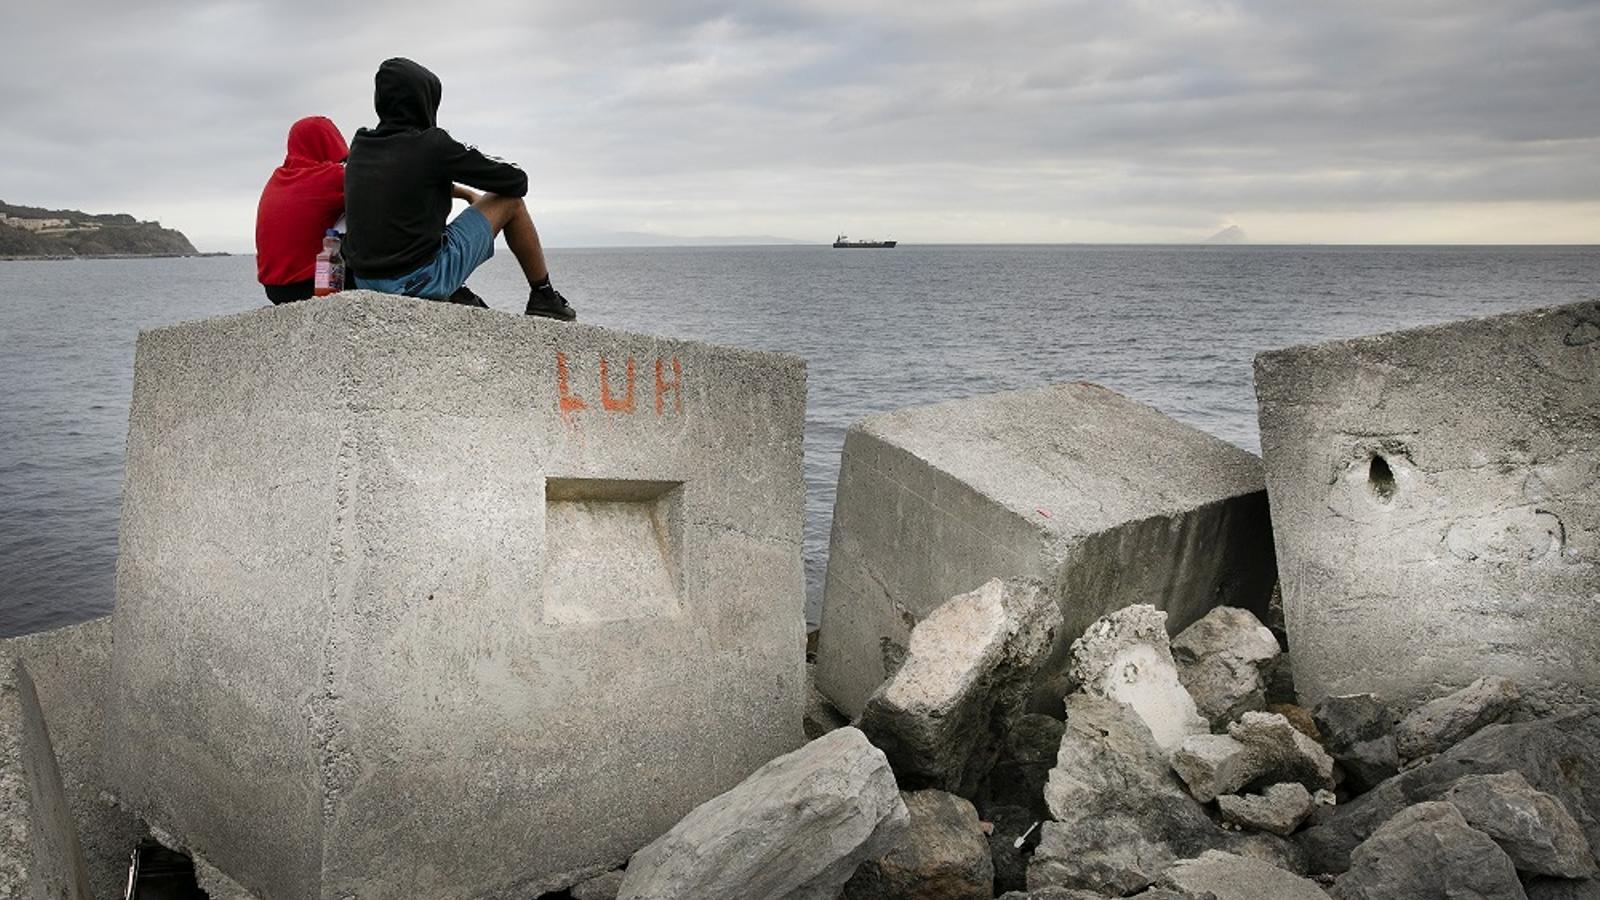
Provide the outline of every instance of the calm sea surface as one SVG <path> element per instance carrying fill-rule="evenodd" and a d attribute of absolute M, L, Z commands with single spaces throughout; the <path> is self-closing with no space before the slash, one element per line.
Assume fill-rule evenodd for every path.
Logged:
<path fill-rule="evenodd" d="M 1100 382 L 1247 449 L 1258 449 L 1250 361 L 1258 350 L 1600 296 L 1600 248 L 1413 248 L 1030 246 L 1007 247 L 911 246 L 888 251 L 834 251 L 823 247 L 589 250 L 551 252 L 556 281 L 588 323 L 795 353 L 809 360 L 806 563 L 813 621 L 819 596 L 840 447 L 847 425 L 868 413 L 943 399 L 1078 379 Z M 262 307 L 251 257 L 0 263 L 0 635 L 29 632 L 102 614 L 112 606 L 120 484 L 135 337 L 138 329 Z M 525 295 L 509 253 L 501 252 L 470 283 L 497 308 L 520 311 Z"/>

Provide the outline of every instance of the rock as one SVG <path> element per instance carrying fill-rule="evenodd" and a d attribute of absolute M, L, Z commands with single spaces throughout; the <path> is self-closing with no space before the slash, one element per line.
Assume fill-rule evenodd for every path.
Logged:
<path fill-rule="evenodd" d="M 1153 606 L 1141 604 L 1122 609 L 1096 620 L 1071 647 L 1071 678 L 1086 691 L 1129 705 L 1143 720 L 1160 747 L 1168 753 L 1177 748 L 1187 735 L 1209 733 L 1209 724 L 1200 715 L 1191 696 L 1180 681 L 1165 629 L 1167 614 Z"/>
<path fill-rule="evenodd" d="M 1219 900 L 1328 900 L 1326 893 L 1313 882 L 1261 861 L 1213 850 L 1193 859 L 1180 860 L 1167 869 L 1161 879 L 1161 886 L 1193 895 L 1209 892 Z"/>
<path fill-rule="evenodd" d="M 1342 900 L 1526 900 L 1512 860 L 1485 834 L 1470 827 L 1455 806 L 1446 802 L 1425 802 L 1405 809 L 1386 822 L 1353 852 L 1350 870 L 1338 878 L 1336 890 Z"/>
<path fill-rule="evenodd" d="M 976 590 L 954 597 L 932 611 L 912 629 L 906 661 L 869 697 L 858 727 L 886 754 L 904 788 L 932 787 L 971 797 L 999 754 L 999 739 L 1022 712 L 1038 668 L 1044 662 L 1061 622 L 1060 608 L 1033 582 L 993 579 Z"/>
<path fill-rule="evenodd" d="M 907 826 L 907 812 L 885 756 L 856 728 L 841 728 L 767 763 L 732 789 L 698 806 L 666 833 L 633 855 L 617 898 L 621 900 L 731 900 L 753 897 L 798 900 L 835 896 L 862 861 L 880 857 L 898 843 Z"/>
<path fill-rule="evenodd" d="M 1313 802 L 1311 793 L 1297 781 L 1272 785 L 1260 794 L 1219 796 L 1217 800 L 1222 817 L 1226 822 L 1283 836 L 1291 834 L 1311 813 Z"/>
<path fill-rule="evenodd" d="M 1532 787 L 1521 773 L 1464 776 L 1447 792 L 1446 799 L 1456 806 L 1470 826 L 1489 835 L 1507 854 L 1521 873 L 1573 879 L 1592 877 L 1600 873 L 1588 841 L 1580 827 L 1559 800 Z"/>
<path fill-rule="evenodd" d="M 1309 874 L 1306 853 L 1293 841 L 1267 832 L 1251 831 L 1226 832 L 1227 841 L 1218 848 L 1237 855 L 1267 863 L 1296 875 L 1305 876 Z"/>
<path fill-rule="evenodd" d="M 1521 697 L 1517 685 L 1509 679 L 1497 676 L 1486 676 L 1475 681 L 1467 687 L 1425 704 L 1400 720 L 1394 731 L 1397 750 L 1402 760 L 1410 761 L 1443 751 L 1487 725 L 1506 721 L 1517 711 Z"/>
<path fill-rule="evenodd" d="M 1524 882 L 1524 889 L 1528 900 L 1600 900 L 1600 880 L 1590 879 L 1573 880 L 1556 878 L 1532 878 Z"/>
<path fill-rule="evenodd" d="M 1317 743 L 1294 727 L 1281 714 L 1252 712 L 1230 725 L 1228 735 L 1190 735 L 1172 756 L 1171 765 L 1183 779 L 1197 800 L 1206 803 L 1222 794 L 1236 793 L 1257 782 L 1276 783 L 1295 781 L 1313 790 L 1332 787 L 1333 761 Z"/>
<path fill-rule="evenodd" d="M 1061 720 L 1042 714 L 1025 714 L 1015 721 L 1003 740 L 999 759 L 992 769 L 982 792 L 985 809 L 989 805 L 1006 805 L 1022 807 L 1031 811 L 1033 819 L 1042 819 L 1048 816 L 1044 799 L 1044 789 L 1050 769 L 1055 765 L 1065 726 Z"/>
<path fill-rule="evenodd" d="M 1583 830 L 1591 848 L 1600 846 L 1600 757 L 1594 749 L 1600 746 L 1600 706 L 1580 707 L 1553 719 L 1488 726 L 1431 761 L 1396 775 L 1370 791 L 1334 808 L 1326 820 L 1297 834 L 1297 841 L 1307 850 L 1312 871 L 1338 873 L 1348 868 L 1350 852 L 1395 813 L 1414 803 L 1441 798 L 1462 776 L 1517 771 L 1535 788 L 1559 799 Z"/>
<path fill-rule="evenodd" d="M 1056 887 L 1047 887 L 1032 891 L 1010 891 L 1000 896 L 999 900 L 1106 900 L 1106 895 L 1097 892 Z M 1142 893 L 1139 897 L 1146 897 Z"/>
<path fill-rule="evenodd" d="M 1244 712 L 1261 710 L 1266 705 L 1267 665 L 1280 654 L 1280 647 L 1272 632 L 1249 611 L 1235 607 L 1219 606 L 1181 632 L 1171 643 L 1171 651 L 1178 668 L 1179 679 L 1193 699 L 1200 714 L 1216 729 L 1221 729 Z"/>
<path fill-rule="evenodd" d="M 994 826 L 987 837 L 994 873 L 994 888 L 997 893 L 1026 890 L 1026 871 L 1033 852 L 1028 843 L 1036 845 L 1039 839 L 1037 826 L 1042 824 L 1045 818 L 1024 807 L 1003 805 L 988 808 L 983 816 Z M 1016 842 L 1020 839 L 1024 840 L 1024 847 L 1018 847 Z M 1025 840 L 1031 826 L 1035 831 Z"/>
<path fill-rule="evenodd" d="M 1094 694 L 1076 693 L 1067 698 L 1068 719 L 1057 760 L 1045 789 L 1045 799 L 1054 820 L 1041 825 L 1041 839 L 1027 873 L 1029 889 L 1056 886 L 1105 891 L 1121 897 L 1149 886 L 1173 860 L 1222 845 L 1226 837 L 1199 805 L 1190 799 L 1168 768 L 1162 752 L 1141 717 L 1127 706 Z"/>
<path fill-rule="evenodd" d="M 621 870 L 614 870 L 591 878 L 572 887 L 570 891 L 573 900 L 616 900 L 626 873 Z"/>
<path fill-rule="evenodd" d="M 994 872 L 989 843 L 980 827 L 977 812 L 969 801 L 944 791 L 927 790 L 901 793 L 909 815 L 909 826 L 898 842 L 882 857 L 864 862 L 846 884 L 841 900 L 987 900 L 993 897 Z"/>
<path fill-rule="evenodd" d="M 1399 771 L 1399 760 L 1393 735 L 1394 719 L 1392 710 L 1375 695 L 1368 693 L 1326 697 L 1313 712 L 1313 717 L 1323 736 L 1323 745 L 1339 765 L 1344 775 L 1344 786 L 1353 792 L 1361 794 Z"/>
<path fill-rule="evenodd" d="M 1317 726 L 1311 712 L 1294 703 L 1274 703 L 1264 707 L 1261 711 L 1281 715 L 1298 731 L 1320 744 L 1323 740 L 1320 730 Z"/>
<path fill-rule="evenodd" d="M 834 707 L 832 703 L 814 686 L 815 664 L 808 662 L 805 667 L 806 677 L 806 702 L 803 714 L 802 728 L 807 740 L 813 740 L 832 731 L 850 724 L 849 719 Z"/>

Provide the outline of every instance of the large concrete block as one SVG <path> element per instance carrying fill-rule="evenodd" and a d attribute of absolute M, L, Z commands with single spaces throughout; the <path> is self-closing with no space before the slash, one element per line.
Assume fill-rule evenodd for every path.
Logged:
<path fill-rule="evenodd" d="M 102 759 L 106 681 L 110 670 L 112 634 L 109 616 L 61 628 L 0 640 L 0 695 L 11 690 L 23 695 L 12 665 L 25 666 L 42 720 L 41 731 L 48 733 L 66 804 L 65 819 L 69 820 L 82 853 L 90 896 L 106 900 L 123 896 L 131 851 L 149 830 L 134 814 L 112 802 L 106 793 Z M 22 774 L 21 758 L 0 754 L 0 772 Z M 0 832 L 15 828 L 14 822 L 3 822 Z M 0 887 L 0 898 L 10 896 Z"/>
<path fill-rule="evenodd" d="M 108 732 L 113 786 L 153 824 L 265 899 L 531 896 L 616 866 L 695 807 L 801 742 L 803 590 L 801 557 L 804 370 L 801 360 L 352 291 L 337 297 L 142 333 L 138 345 L 125 477 Z"/>
<path fill-rule="evenodd" d="M 23 661 L 13 660 L 7 667 L 7 677 L 0 681 L 0 898 L 25 900 L 92 900 L 85 864 L 56 756 L 34 684 Z"/>
<path fill-rule="evenodd" d="M 1060 605 L 1065 620 L 1035 693 L 1035 706 L 1061 714 L 1067 649 L 1086 626 L 1105 613 L 1142 602 L 1168 610 L 1168 627 L 1175 633 L 1220 603 L 1264 611 L 1275 574 L 1260 462 L 1254 456 L 1097 385 L 1077 383 L 909 408 L 867 418 L 846 435 L 834 517 L 818 651 L 817 686 L 848 713 L 859 716 L 867 697 L 899 660 L 913 625 L 940 604 L 995 577 L 1019 576 L 1043 582 Z"/>
<path fill-rule="evenodd" d="M 1307 706 L 1326 696 L 1371 692 L 1407 707 L 1490 674 L 1510 675 L 1538 702 L 1564 699 L 1572 686 L 1600 696 L 1600 302 L 1585 303 L 1265 353 L 1255 363 L 1260 424 L 1297 688 Z"/>

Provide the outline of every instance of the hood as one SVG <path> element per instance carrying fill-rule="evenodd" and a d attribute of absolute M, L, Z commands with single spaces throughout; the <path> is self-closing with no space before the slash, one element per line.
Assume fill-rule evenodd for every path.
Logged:
<path fill-rule="evenodd" d="M 432 72 L 414 61 L 404 58 L 391 58 L 381 64 L 375 76 L 375 108 L 378 115 L 380 128 L 410 128 L 423 129 L 435 126 L 437 112 L 442 94 L 442 83 Z"/>
<path fill-rule="evenodd" d="M 346 142 L 336 125 L 330 119 L 320 116 L 309 116 L 296 121 L 289 129 L 284 167 L 289 167 L 344 162 L 349 154 Z"/>

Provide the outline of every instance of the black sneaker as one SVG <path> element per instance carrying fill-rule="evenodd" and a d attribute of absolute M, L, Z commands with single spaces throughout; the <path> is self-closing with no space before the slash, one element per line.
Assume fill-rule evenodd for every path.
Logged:
<path fill-rule="evenodd" d="M 577 313 L 559 292 L 546 283 L 537 288 L 530 289 L 529 299 L 524 315 L 546 317 L 564 321 L 576 321 Z"/>
<path fill-rule="evenodd" d="M 487 302 L 465 285 L 463 285 L 448 297 L 448 302 L 475 308 L 489 309 Z"/>

